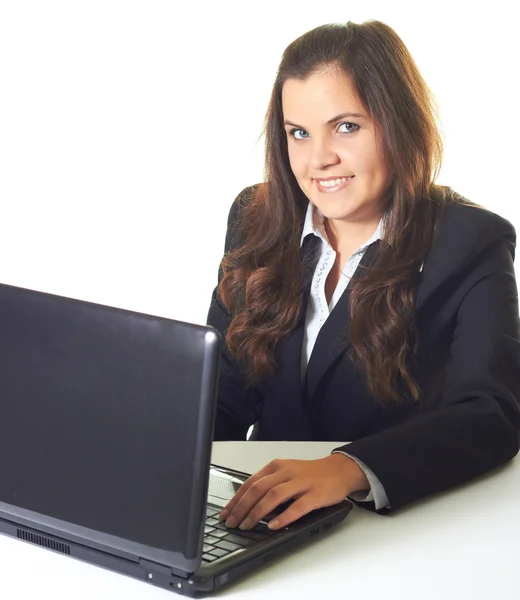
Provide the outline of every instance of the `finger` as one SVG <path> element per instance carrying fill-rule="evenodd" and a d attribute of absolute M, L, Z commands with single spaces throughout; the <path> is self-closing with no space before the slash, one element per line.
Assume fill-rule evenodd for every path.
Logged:
<path fill-rule="evenodd" d="M 217 517 L 220 521 L 226 519 L 229 514 L 240 499 L 246 492 L 253 483 L 263 476 L 263 469 L 255 474 L 250 476 L 247 480 L 242 483 L 229 502 L 223 507 L 221 511 Z"/>
<path fill-rule="evenodd" d="M 217 517 L 220 520 L 225 520 L 233 511 L 236 505 L 253 484 L 263 477 L 274 472 L 273 464 L 276 461 L 271 461 L 260 470 L 248 478 L 239 488 L 230 501 L 226 504 Z"/>
<path fill-rule="evenodd" d="M 320 503 L 316 497 L 309 493 L 306 493 L 293 503 L 282 513 L 268 523 L 269 528 L 275 530 L 284 528 L 298 519 L 312 511 L 323 506 L 323 503 Z"/>
<path fill-rule="evenodd" d="M 223 520 L 227 519 L 229 515 L 234 509 L 236 505 L 244 495 L 250 487 L 252 485 L 257 481 L 261 479 L 265 474 L 263 470 L 251 476 L 242 484 L 228 503 L 226 504 L 217 517 L 219 520 Z"/>
<path fill-rule="evenodd" d="M 288 480 L 288 475 L 283 471 L 279 471 L 261 478 L 251 485 L 244 495 L 240 498 L 227 518 L 226 523 L 227 527 L 237 527 L 265 495 L 272 488 Z"/>
<path fill-rule="evenodd" d="M 308 491 L 306 486 L 304 489 L 301 481 L 289 480 L 284 483 L 271 487 L 249 512 L 239 525 L 241 529 L 249 529 L 255 527 L 257 523 L 279 506 L 279 505 L 292 499 L 298 499 Z"/>

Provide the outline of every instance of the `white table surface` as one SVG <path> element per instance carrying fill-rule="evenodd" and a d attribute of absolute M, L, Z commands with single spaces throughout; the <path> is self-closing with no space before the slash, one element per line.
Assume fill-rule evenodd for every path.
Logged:
<path fill-rule="evenodd" d="M 383 600 L 486 599 L 517 600 L 520 596 L 520 458 L 469 484 L 418 502 L 389 516 L 383 516 L 355 507 L 344 522 L 329 532 L 213 596 L 246 599 L 304 598 Z M 172 600 L 181 596 L 124 576 L 0 535 L 0 599 L 5 600 L 31 599 L 74 600 L 92 599 L 101 600 Z M 213 447 L 213 462 L 249 472 L 256 471 L 273 458 L 319 458 L 341 443 L 303 442 L 218 442 Z"/>

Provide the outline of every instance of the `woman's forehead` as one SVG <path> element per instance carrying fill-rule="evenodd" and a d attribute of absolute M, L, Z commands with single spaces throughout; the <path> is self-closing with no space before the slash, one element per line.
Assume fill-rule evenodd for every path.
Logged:
<path fill-rule="evenodd" d="M 282 88 L 282 109 L 284 119 L 295 122 L 304 118 L 315 118 L 326 123 L 337 115 L 347 113 L 355 115 L 359 118 L 368 118 L 367 113 L 359 99 L 357 92 L 349 77 L 342 73 L 328 72 L 314 73 L 303 80 L 292 78 L 285 81 Z"/>

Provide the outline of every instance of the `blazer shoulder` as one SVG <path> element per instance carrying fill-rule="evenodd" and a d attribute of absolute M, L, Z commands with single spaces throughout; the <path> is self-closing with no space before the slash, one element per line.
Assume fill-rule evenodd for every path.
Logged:
<path fill-rule="evenodd" d="M 460 197 L 463 200 L 456 200 L 448 203 L 440 222 L 438 232 L 430 254 L 438 259 L 443 256 L 450 260 L 454 266 L 461 268 L 490 247 L 501 241 L 509 244 L 513 258 L 516 244 L 516 229 L 510 221 L 486 208 Z"/>
<path fill-rule="evenodd" d="M 439 228 L 439 235 L 462 236 L 460 240 L 462 242 L 466 239 L 479 245 L 486 246 L 503 237 L 509 237 L 516 243 L 516 230 L 512 223 L 503 217 L 482 206 L 461 197 L 462 201 L 452 201 L 446 206 L 444 215 Z"/>
<path fill-rule="evenodd" d="M 515 256 L 516 233 L 514 227 L 508 220 L 489 210 L 463 198 L 458 199 L 454 200 L 445 205 L 434 242 L 424 262 L 421 277 L 421 283 L 416 302 L 419 307 L 437 290 L 447 282 L 469 276 L 473 278 L 479 276 L 480 269 L 479 265 L 486 262 L 488 255 L 497 251 L 501 256 L 504 252 L 510 255 L 509 263 L 513 263 Z M 499 251 L 497 246 L 502 246 Z"/>

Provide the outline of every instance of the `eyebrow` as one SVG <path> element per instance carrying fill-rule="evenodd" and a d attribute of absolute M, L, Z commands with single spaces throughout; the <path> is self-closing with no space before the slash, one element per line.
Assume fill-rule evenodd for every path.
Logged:
<path fill-rule="evenodd" d="M 355 118 L 366 119 L 366 116 L 358 113 L 346 112 L 335 116 L 327 121 L 327 125 L 333 123 L 341 119 L 346 118 L 354 117 Z M 301 128 L 301 126 L 286 120 L 283 125 L 289 125 L 295 127 Z"/>

